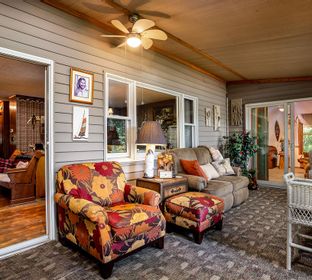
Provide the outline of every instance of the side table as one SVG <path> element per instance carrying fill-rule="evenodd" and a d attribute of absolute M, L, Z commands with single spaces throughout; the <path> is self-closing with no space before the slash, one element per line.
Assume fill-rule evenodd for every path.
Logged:
<path fill-rule="evenodd" d="M 157 192 L 160 193 L 161 197 L 161 208 L 163 211 L 163 203 L 167 198 L 177 194 L 183 193 L 188 191 L 188 183 L 187 178 L 173 178 L 161 179 L 157 177 L 151 179 L 145 178 L 138 178 L 136 184 L 139 187 L 141 187 L 149 189 Z"/>

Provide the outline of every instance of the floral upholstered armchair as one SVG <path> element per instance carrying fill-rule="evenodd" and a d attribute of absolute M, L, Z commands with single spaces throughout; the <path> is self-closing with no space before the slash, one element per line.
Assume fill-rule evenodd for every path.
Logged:
<path fill-rule="evenodd" d="M 68 165 L 61 168 L 57 175 L 57 192 L 54 197 L 58 207 L 58 227 L 60 242 L 65 245 L 70 241 L 78 246 L 100 261 L 101 267 L 100 271 L 103 278 L 108 278 L 112 273 L 114 261 L 123 256 L 147 244 L 151 243 L 162 249 L 165 232 L 165 220 L 158 206 L 160 201 L 160 195 L 156 192 L 126 184 L 125 175 L 119 163 L 115 162 L 102 162 L 98 163 L 87 163 Z"/>

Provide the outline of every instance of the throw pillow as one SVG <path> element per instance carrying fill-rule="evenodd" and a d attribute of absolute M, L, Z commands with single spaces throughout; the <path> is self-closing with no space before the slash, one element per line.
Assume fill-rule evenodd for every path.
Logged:
<path fill-rule="evenodd" d="M 205 173 L 202 169 L 197 160 L 185 160 L 181 159 L 180 162 L 184 170 L 187 174 L 203 177 L 207 180 L 208 180 L 208 178 Z"/>
<path fill-rule="evenodd" d="M 19 161 L 16 166 L 17 170 L 19 168 L 26 168 L 28 166 L 28 162 Z"/>
<path fill-rule="evenodd" d="M 226 159 L 218 161 L 212 162 L 212 164 L 220 175 L 220 176 L 227 175 L 231 175 L 235 174 L 235 173 L 230 163 L 230 159 L 228 158 L 226 158 Z"/>
<path fill-rule="evenodd" d="M 221 176 L 219 174 L 213 166 L 212 164 L 208 163 L 209 164 L 201 165 L 201 167 L 202 169 L 206 175 L 209 181 L 210 180 L 215 179 Z"/>
<path fill-rule="evenodd" d="M 224 159 L 220 151 L 219 150 L 212 147 L 209 147 L 209 150 L 211 154 L 213 161 L 220 161 Z"/>

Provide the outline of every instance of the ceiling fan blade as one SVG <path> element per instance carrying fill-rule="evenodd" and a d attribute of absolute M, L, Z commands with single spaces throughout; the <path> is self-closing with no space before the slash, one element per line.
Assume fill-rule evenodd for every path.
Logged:
<path fill-rule="evenodd" d="M 144 38 L 148 38 L 160 40 L 166 40 L 168 38 L 166 33 L 164 31 L 157 29 L 153 29 L 151 30 L 147 30 L 141 33 L 141 36 Z"/>
<path fill-rule="evenodd" d="M 102 36 L 100 37 L 114 38 L 124 38 L 127 36 L 123 35 L 108 35 L 104 34 L 99 36 Z"/>
<path fill-rule="evenodd" d="M 124 42 L 120 44 L 115 47 L 118 48 L 122 47 L 126 45 L 126 42 Z"/>
<path fill-rule="evenodd" d="M 154 26 L 155 24 L 155 22 L 151 20 L 145 19 L 139 19 L 139 20 L 135 22 L 132 28 L 132 32 L 136 33 L 140 33 Z"/>
<path fill-rule="evenodd" d="M 94 4 L 86 2 L 82 2 L 82 6 L 83 5 L 86 7 L 99 13 L 112 14 L 120 14 L 118 13 L 120 12 L 115 9 L 110 7 L 106 7 L 102 4 Z"/>
<path fill-rule="evenodd" d="M 144 49 L 148 49 L 153 45 L 153 41 L 151 39 L 147 38 L 142 38 L 141 41 L 142 45 Z"/>
<path fill-rule="evenodd" d="M 124 33 L 128 34 L 129 32 L 127 28 L 118 20 L 113 20 L 111 21 L 112 25 L 113 25 L 118 29 Z"/>
<path fill-rule="evenodd" d="M 140 8 L 138 7 L 143 6 L 148 3 L 152 1 L 150 0 L 131 0 L 127 5 L 128 9 L 133 12 L 137 10 L 137 8 Z"/>
<path fill-rule="evenodd" d="M 162 18 L 166 18 L 168 19 L 172 17 L 168 14 L 161 12 L 155 11 L 141 10 L 137 10 L 138 15 L 139 14 L 157 17 Z"/>

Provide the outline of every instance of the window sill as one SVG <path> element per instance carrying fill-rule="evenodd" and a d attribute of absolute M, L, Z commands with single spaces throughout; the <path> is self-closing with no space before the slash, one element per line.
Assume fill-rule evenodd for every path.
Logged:
<path fill-rule="evenodd" d="M 106 160 L 111 161 L 115 161 L 120 163 L 124 166 L 131 165 L 135 163 L 143 163 L 146 161 L 143 159 L 138 159 L 122 158 L 109 158 Z"/>

